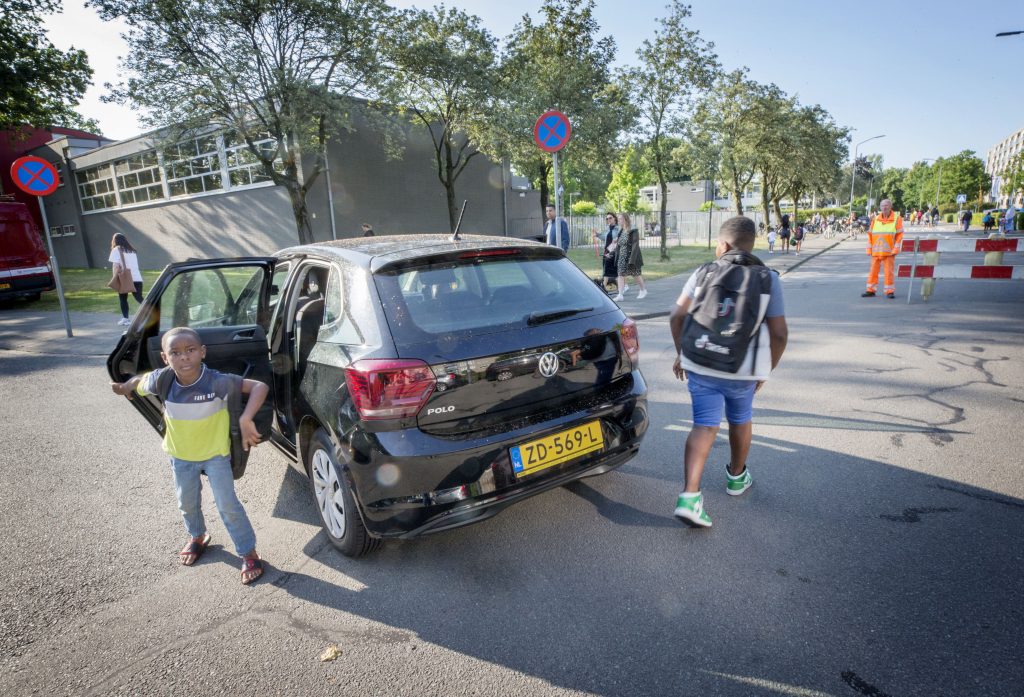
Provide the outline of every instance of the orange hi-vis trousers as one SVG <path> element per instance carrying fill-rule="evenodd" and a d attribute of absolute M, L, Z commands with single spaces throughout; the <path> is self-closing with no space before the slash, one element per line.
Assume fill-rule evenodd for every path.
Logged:
<path fill-rule="evenodd" d="M 895 293 L 894 276 L 896 255 L 887 255 L 885 256 L 872 256 L 871 265 L 867 281 L 867 291 L 876 293 L 880 268 L 884 266 L 885 293 Z"/>

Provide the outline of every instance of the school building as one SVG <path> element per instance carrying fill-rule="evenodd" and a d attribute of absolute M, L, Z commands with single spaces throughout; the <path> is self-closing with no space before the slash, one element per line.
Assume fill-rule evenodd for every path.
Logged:
<path fill-rule="evenodd" d="M 62 177 L 58 190 L 44 200 L 54 251 L 62 267 L 106 267 L 112 234 L 123 233 L 138 251 L 143 268 L 158 268 L 183 259 L 264 255 L 299 242 L 288 190 L 273 183 L 242 140 L 232 133 L 212 130 L 168 144 L 156 132 L 117 142 L 86 134 L 52 133 L 53 139 L 22 151 L 53 163 Z M 433 144 L 425 128 L 406 126 L 405 148 L 397 158 L 386 153 L 383 135 L 364 120 L 356 120 L 353 129 L 328 142 L 327 171 L 320 174 L 306 197 L 312 232 L 317 241 L 360 236 L 362 222 L 370 223 L 378 235 L 449 232 L 446 194 L 437 176 Z M 457 202 L 468 201 L 460 231 L 470 234 L 531 236 L 543 232 L 539 196 L 522 177 L 514 176 L 507 162 L 499 163 L 479 154 L 472 159 L 456 183 Z M 256 143 L 269 153 L 277 152 L 277 143 L 269 135 Z M 25 200 L 36 215 L 39 207 L 34 200 Z"/>

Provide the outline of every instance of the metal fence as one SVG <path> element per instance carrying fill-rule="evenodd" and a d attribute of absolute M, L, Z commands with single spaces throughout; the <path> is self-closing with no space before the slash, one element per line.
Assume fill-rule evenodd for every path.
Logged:
<path fill-rule="evenodd" d="M 671 212 L 667 212 L 666 247 L 673 247 L 712 243 L 717 239 L 719 228 L 725 220 L 735 216 L 734 211 L 690 212 Z M 592 216 L 577 216 L 565 217 L 570 227 L 571 247 L 588 247 L 594 244 L 593 234 L 598 233 L 603 238 L 607 230 L 603 214 Z M 661 232 L 658 228 L 659 215 L 655 213 L 650 215 L 639 214 L 632 216 L 633 225 L 641 232 L 641 248 L 659 248 Z M 509 219 L 509 236 L 533 238 L 542 237 L 545 223 L 536 218 Z M 760 224 L 765 220 L 761 212 L 745 212 L 758 227 L 760 235 Z"/>

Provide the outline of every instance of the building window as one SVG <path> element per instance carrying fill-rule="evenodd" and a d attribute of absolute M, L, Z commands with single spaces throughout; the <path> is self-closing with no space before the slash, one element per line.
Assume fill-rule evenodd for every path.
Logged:
<path fill-rule="evenodd" d="M 160 168 L 156 151 L 148 151 L 114 162 L 121 206 L 138 203 L 143 203 L 164 198 Z"/>
<path fill-rule="evenodd" d="M 62 237 L 62 231 L 60 226 L 50 226 L 50 238 L 58 237 Z"/>
<path fill-rule="evenodd" d="M 76 172 L 76 178 L 78 185 L 83 211 L 93 211 L 116 207 L 117 205 L 112 168 L 110 164 L 104 164 Z"/>
<path fill-rule="evenodd" d="M 271 181 L 270 177 L 266 174 L 260 160 L 250 150 L 244 140 L 236 134 L 229 132 L 224 137 L 226 163 L 231 187 L 239 187 Z M 279 172 L 283 172 L 283 162 L 278 153 L 277 141 L 268 134 L 263 134 L 253 142 L 264 158 L 273 159 L 273 168 Z"/>
<path fill-rule="evenodd" d="M 222 190 L 223 186 L 216 134 L 190 139 L 171 146 L 165 151 L 165 169 L 171 197 Z"/>
<path fill-rule="evenodd" d="M 57 173 L 58 179 L 58 188 L 63 187 L 65 183 L 63 175 L 63 170 L 62 166 L 60 162 L 50 162 L 51 166 L 54 168 Z"/>
<path fill-rule="evenodd" d="M 75 225 L 64 225 L 62 229 L 62 236 L 74 236 L 77 231 Z"/>

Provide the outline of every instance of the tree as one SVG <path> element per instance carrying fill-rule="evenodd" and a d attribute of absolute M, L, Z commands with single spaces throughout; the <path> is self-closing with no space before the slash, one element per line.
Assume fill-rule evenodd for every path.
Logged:
<path fill-rule="evenodd" d="M 976 199 L 981 194 L 990 190 L 991 186 L 991 177 L 985 171 L 985 164 L 972 150 L 965 150 L 943 160 L 940 196 L 940 203 L 955 204 L 957 194 L 965 194 L 968 200 Z"/>
<path fill-rule="evenodd" d="M 360 108 L 355 98 L 373 97 L 383 61 L 379 47 L 386 44 L 392 10 L 380 0 L 88 0 L 106 20 L 122 18 L 129 24 L 127 57 L 121 62 L 130 77 L 113 91 L 110 99 L 142 108 L 146 124 L 166 131 L 168 139 L 213 128 L 224 129 L 243 142 L 271 180 L 288 190 L 300 243 L 313 242 L 305 198 L 322 171 L 327 138 L 341 129 L 352 127 L 354 112 Z M 268 149 L 257 144 L 268 133 L 278 145 Z"/>
<path fill-rule="evenodd" d="M 1001 193 L 1007 196 L 1012 201 L 1016 193 L 1024 189 L 1024 152 L 1018 152 L 1008 161 L 1006 166 L 1000 174 L 1001 184 Z"/>
<path fill-rule="evenodd" d="M 389 93 L 398 110 L 427 128 L 433 143 L 437 176 L 446 193 L 450 229 L 454 232 L 458 213 L 454 184 L 469 163 L 479 152 L 476 144 L 488 138 L 488 109 L 495 86 L 492 76 L 495 71 L 495 40 L 480 24 L 480 19 L 460 10 L 437 7 L 430 11 L 412 11 L 404 14 L 399 39 L 393 54 L 394 68 Z"/>
<path fill-rule="evenodd" d="M 782 178 L 782 188 L 793 202 L 793 214 L 795 218 L 803 194 L 822 193 L 836 184 L 842 163 L 846 159 L 849 131 L 836 125 L 830 114 L 818 105 L 801 107 L 793 114 L 792 127 L 796 134 L 795 148 L 790 164 Z"/>
<path fill-rule="evenodd" d="M 652 173 L 647 167 L 638 149 L 630 143 L 622 152 L 618 160 L 613 164 L 611 181 L 605 194 L 606 207 L 609 211 L 635 213 L 644 209 L 639 200 L 639 190 L 650 181 Z"/>
<path fill-rule="evenodd" d="M 685 21 L 691 14 L 689 7 L 673 0 L 667 16 L 660 19 L 652 39 L 645 40 L 637 51 L 640 65 L 623 70 L 620 77 L 639 105 L 638 133 L 645 143 L 645 150 L 660 188 L 660 229 L 667 229 L 667 194 L 671 163 L 671 154 L 678 144 L 669 137 L 681 131 L 691 106 L 690 99 L 694 91 L 709 88 L 719 67 L 713 51 L 714 45 L 701 39 L 698 32 L 687 27 Z M 668 260 L 666 235 L 661 235 L 660 256 L 662 260 Z"/>
<path fill-rule="evenodd" d="M 902 211 L 909 207 L 909 203 L 905 198 L 905 180 L 909 172 L 909 168 L 891 168 L 885 170 L 880 183 L 879 198 L 889 198 L 892 202 L 894 209 Z"/>
<path fill-rule="evenodd" d="M 501 140 L 494 154 L 509 156 L 517 171 L 529 176 L 540 189 L 542 209 L 550 199 L 548 178 L 552 165 L 552 156 L 539 150 L 532 138 L 534 122 L 544 112 L 554 109 L 566 114 L 573 126 L 572 140 L 558 155 L 565 170 L 581 169 L 584 165 L 610 167 L 619 135 L 633 124 L 635 111 L 626 98 L 622 87 L 611 80 L 610 66 L 615 57 L 616 47 L 613 37 L 597 38 L 599 27 L 594 17 L 595 0 L 544 0 L 541 10 L 542 22 L 537 24 L 526 14 L 505 41 L 507 49 L 502 61 L 502 106 L 491 115 L 500 128 Z"/>
<path fill-rule="evenodd" d="M 758 148 L 765 135 L 753 119 L 761 86 L 748 78 L 746 68 L 722 75 L 712 90 L 701 100 L 690 123 L 690 141 L 702 152 L 700 159 L 705 162 L 716 162 L 714 169 L 720 176 L 725 187 L 733 196 L 737 215 L 743 215 L 742 194 L 756 173 Z"/>
<path fill-rule="evenodd" d="M 95 121 L 84 119 L 74 110 L 91 81 L 93 73 L 84 51 L 72 48 L 62 52 L 51 44 L 42 28 L 44 15 L 59 12 L 61 4 L 59 0 L 5 0 L 0 10 L 0 130 L 16 130 L 24 126 L 43 128 L 50 126 L 76 127 L 99 131 Z"/>

